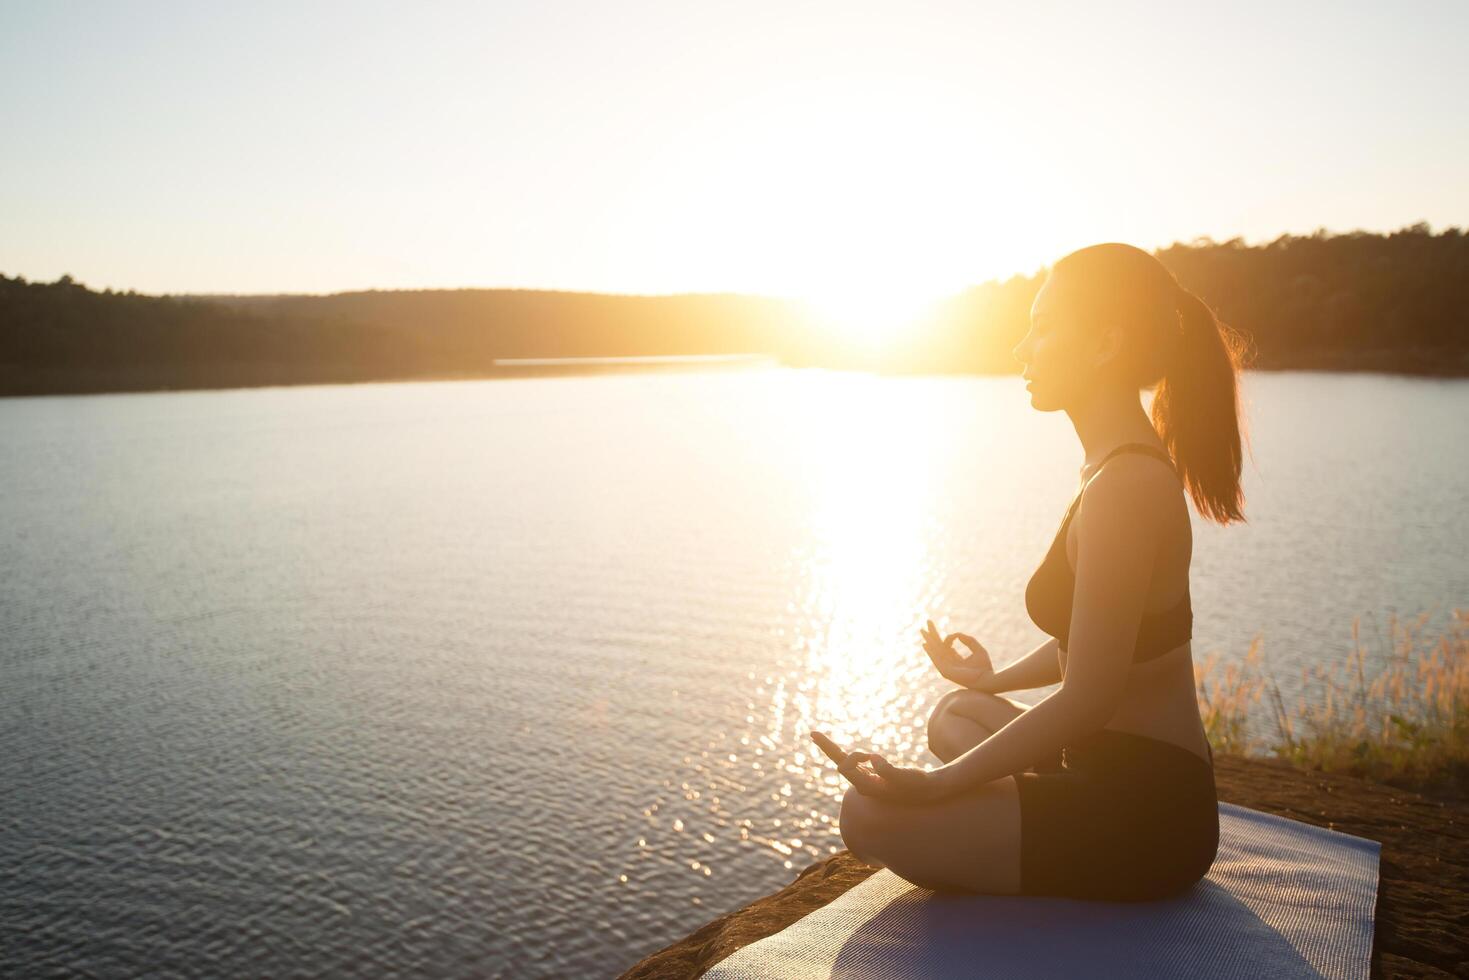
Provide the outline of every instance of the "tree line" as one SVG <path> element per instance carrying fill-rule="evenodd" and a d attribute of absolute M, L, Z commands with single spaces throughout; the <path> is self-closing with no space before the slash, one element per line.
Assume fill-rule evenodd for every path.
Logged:
<path fill-rule="evenodd" d="M 0 274 L 0 395 L 460 377 L 491 377 L 504 373 L 497 358 L 764 353 L 790 365 L 864 369 L 895 373 L 1013 373 L 1019 368 L 1009 352 L 1025 333 L 1030 305 L 1046 274 L 1042 271 L 984 283 L 957 293 L 875 349 L 842 342 L 797 301 L 731 294 L 637 296 L 516 289 L 364 291 L 323 296 L 158 296 L 90 289 L 66 276 L 48 284 Z M 1154 251 L 1184 285 L 1208 301 L 1224 321 L 1250 336 L 1253 368 L 1367 370 L 1469 376 L 1469 326 L 1459 294 L 1469 278 L 1469 237 L 1455 227 L 1436 233 L 1420 224 L 1389 233 L 1285 235 L 1265 244 L 1199 239 Z"/>

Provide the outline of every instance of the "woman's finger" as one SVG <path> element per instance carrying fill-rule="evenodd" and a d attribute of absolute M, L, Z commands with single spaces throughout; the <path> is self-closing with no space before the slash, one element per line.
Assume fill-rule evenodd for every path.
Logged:
<path fill-rule="evenodd" d="M 954 662 L 952 656 L 948 657 L 944 657 L 937 655 L 931 651 L 927 651 L 933 665 L 942 676 L 949 677 L 952 673 L 959 665 Z"/>
<path fill-rule="evenodd" d="M 839 770 L 857 790 L 864 795 L 875 796 L 886 795 L 884 791 L 888 788 L 886 784 L 881 778 L 871 767 L 871 762 L 864 768 L 860 763 L 854 763 L 844 766 Z"/>
<path fill-rule="evenodd" d="M 853 784 L 871 788 L 878 787 L 881 782 L 881 778 L 874 767 L 871 753 L 857 753 L 855 758 L 850 754 L 848 760 L 839 768 L 839 772 L 847 777 Z"/>
<path fill-rule="evenodd" d="M 844 764 L 848 758 L 848 754 L 824 733 L 813 731 L 811 737 L 826 755 L 840 766 Z"/>
<path fill-rule="evenodd" d="M 924 649 L 936 663 L 952 662 L 955 658 L 956 652 L 951 647 L 943 646 L 931 642 L 925 645 Z"/>
<path fill-rule="evenodd" d="M 887 760 L 879 754 L 874 753 L 870 755 L 870 765 L 874 773 L 889 786 L 895 785 L 892 780 L 899 775 L 897 769 Z"/>

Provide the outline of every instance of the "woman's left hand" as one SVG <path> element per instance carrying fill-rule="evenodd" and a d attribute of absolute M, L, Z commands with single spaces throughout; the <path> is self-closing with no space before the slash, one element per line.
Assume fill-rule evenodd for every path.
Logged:
<path fill-rule="evenodd" d="M 935 771 L 901 766 L 894 766 L 877 753 L 856 751 L 847 753 L 822 732 L 811 732 L 811 737 L 827 756 L 837 763 L 838 769 L 861 794 L 900 803 L 929 803 L 943 798 L 949 794 Z"/>

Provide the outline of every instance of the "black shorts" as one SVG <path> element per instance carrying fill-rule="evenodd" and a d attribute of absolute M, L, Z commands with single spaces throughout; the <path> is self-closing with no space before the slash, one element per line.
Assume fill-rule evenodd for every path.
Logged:
<path fill-rule="evenodd" d="M 1103 900 L 1141 901 L 1164 898 L 1187 889 L 1206 874 L 1216 855 L 1218 843 L 1218 802 L 1213 767 L 1188 750 L 1157 739 L 1105 729 L 1068 747 L 1060 758 L 1016 775 L 1021 813 L 1021 893 Z"/>

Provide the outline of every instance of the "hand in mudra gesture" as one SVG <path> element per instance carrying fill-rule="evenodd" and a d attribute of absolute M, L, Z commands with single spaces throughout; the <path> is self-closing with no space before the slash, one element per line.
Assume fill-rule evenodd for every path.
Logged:
<path fill-rule="evenodd" d="M 823 732 L 811 731 L 810 737 L 837 766 L 839 771 L 861 794 L 900 803 L 927 803 L 941 800 L 952 793 L 951 783 L 945 783 L 941 771 L 902 766 L 894 766 L 879 754 L 862 751 L 847 752 Z"/>
<path fill-rule="evenodd" d="M 995 673 L 988 653 L 974 637 L 961 633 L 954 633 L 944 637 L 939 634 L 931 618 L 926 628 L 920 631 L 923 641 L 924 650 L 944 677 L 966 688 L 973 688 Z M 971 651 L 971 655 L 966 658 L 953 648 L 952 643 L 956 638 Z"/>

